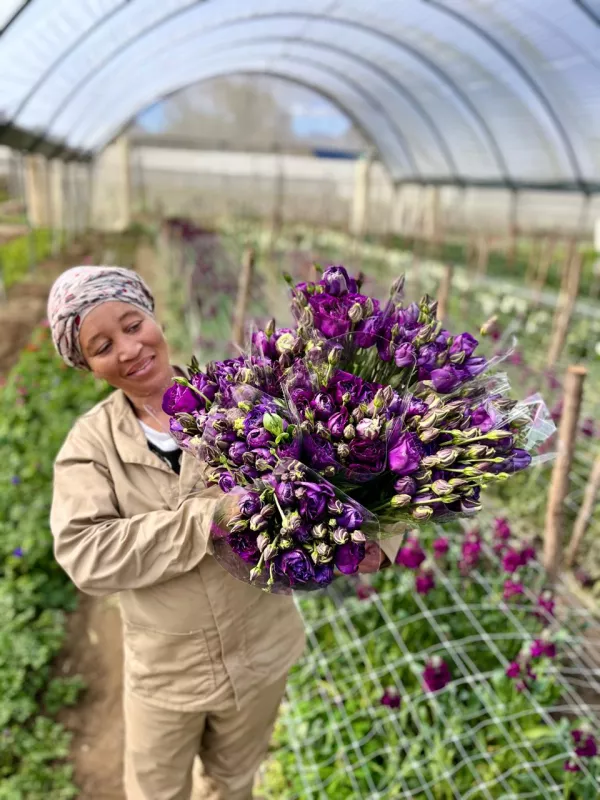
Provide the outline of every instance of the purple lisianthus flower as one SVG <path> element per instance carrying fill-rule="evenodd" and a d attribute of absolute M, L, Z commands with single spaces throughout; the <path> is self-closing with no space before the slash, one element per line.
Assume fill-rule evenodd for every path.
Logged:
<path fill-rule="evenodd" d="M 231 473 L 227 471 L 222 471 L 219 476 L 218 481 L 219 488 L 225 493 L 229 493 L 236 485 L 235 480 Z"/>
<path fill-rule="evenodd" d="M 355 473 L 374 474 L 382 472 L 385 466 L 386 450 L 385 442 L 378 440 L 359 439 L 358 437 L 351 441 L 349 445 L 350 453 L 348 466 L 350 470 L 357 472 Z"/>
<path fill-rule="evenodd" d="M 441 690 L 451 682 L 452 678 L 450 670 L 447 664 L 440 657 L 436 656 L 427 663 L 423 675 L 423 682 L 425 690 L 431 693 L 436 692 Z"/>
<path fill-rule="evenodd" d="M 397 709 L 400 708 L 401 702 L 401 697 L 399 693 L 392 687 L 387 688 L 381 698 L 381 705 L 383 705 L 393 709 Z"/>
<path fill-rule="evenodd" d="M 350 404 L 355 405 L 361 400 L 364 389 L 364 381 L 359 377 L 341 370 L 337 370 L 334 375 L 329 384 L 329 390 L 333 395 L 338 406 L 342 406 L 345 396 L 348 395 Z"/>
<path fill-rule="evenodd" d="M 415 587 L 417 594 L 426 595 L 435 587 L 435 579 L 432 571 L 428 570 L 422 570 L 415 576 Z"/>
<path fill-rule="evenodd" d="M 418 569 L 426 558 L 426 555 L 417 539 L 409 537 L 405 545 L 400 548 L 396 556 L 395 563 L 410 569 L 414 570 Z"/>
<path fill-rule="evenodd" d="M 334 555 L 334 563 L 336 568 L 343 574 L 353 574 L 357 571 L 359 566 L 365 555 L 365 547 L 364 543 L 358 543 L 350 541 L 336 547 Z"/>
<path fill-rule="evenodd" d="M 275 562 L 276 571 L 280 574 L 287 576 L 292 586 L 304 584 L 310 582 L 314 577 L 314 569 L 308 557 L 304 551 L 299 549 L 296 549 L 286 552 L 276 557 Z"/>
<path fill-rule="evenodd" d="M 315 470 L 322 470 L 329 466 L 337 466 L 337 461 L 333 445 L 328 441 L 316 435 L 307 435 L 302 439 L 302 444 L 307 460 L 308 465 Z"/>
<path fill-rule="evenodd" d="M 306 520 L 313 523 L 321 521 L 327 511 L 327 504 L 329 500 L 335 494 L 331 488 L 321 484 L 306 482 L 300 484 L 305 491 L 301 498 L 299 499 L 298 508 L 300 515 Z"/>
<path fill-rule="evenodd" d="M 499 422 L 499 417 L 495 409 L 490 404 L 486 405 L 481 405 L 472 412 L 471 417 L 471 423 L 473 427 L 478 427 L 484 434 L 494 429 Z"/>
<path fill-rule="evenodd" d="M 245 517 L 250 518 L 261 510 L 261 502 L 259 494 L 253 491 L 248 491 L 240 497 L 238 504 L 239 512 Z"/>
<path fill-rule="evenodd" d="M 343 513 L 339 516 L 337 521 L 339 525 L 349 531 L 359 530 L 364 521 L 364 517 L 360 510 L 351 504 L 347 503 L 343 505 Z"/>
<path fill-rule="evenodd" d="M 175 417 L 171 417 L 169 421 L 169 429 L 172 436 L 181 447 L 186 447 L 190 439 L 190 435 L 186 434 L 181 424 Z M 13 477 L 13 484 L 15 481 Z"/>
<path fill-rule="evenodd" d="M 433 370 L 431 373 L 430 378 L 436 391 L 442 394 L 446 394 L 451 392 L 458 387 L 462 379 L 461 373 L 454 367 L 448 365 L 441 368 Z"/>
<path fill-rule="evenodd" d="M 327 294 L 321 294 L 317 295 L 310 295 L 308 299 L 309 306 L 313 314 L 314 324 L 315 328 L 329 338 L 341 337 L 350 331 L 352 323 L 348 316 L 348 310 L 349 306 L 341 299 Z"/>
<path fill-rule="evenodd" d="M 449 351 L 451 356 L 463 352 L 468 359 L 473 354 L 479 343 L 471 334 L 465 332 L 455 337 Z"/>
<path fill-rule="evenodd" d="M 293 530 L 292 535 L 295 540 L 299 543 L 304 544 L 313 541 L 312 526 L 307 523 L 302 523 Z"/>
<path fill-rule="evenodd" d="M 408 476 L 404 476 L 399 478 L 395 481 L 394 486 L 395 491 L 399 494 L 404 494 L 408 495 L 412 497 L 416 493 L 417 489 L 417 485 L 414 479 Z"/>
<path fill-rule="evenodd" d="M 326 392 L 319 392 L 313 399 L 311 402 L 311 406 L 315 413 L 316 419 L 328 420 L 334 412 L 336 408 L 333 398 Z"/>
<path fill-rule="evenodd" d="M 435 345 L 429 344 L 421 347 L 418 352 L 417 361 L 418 366 L 430 370 L 436 366 L 438 351 Z"/>
<path fill-rule="evenodd" d="M 327 427 L 330 433 L 336 438 L 342 438 L 344 429 L 348 423 L 349 417 L 349 412 L 345 406 L 340 409 L 339 412 L 332 414 L 327 423 Z"/>
<path fill-rule="evenodd" d="M 255 467 L 244 464 L 239 470 L 247 479 L 251 481 L 259 477 L 259 472 Z"/>
<path fill-rule="evenodd" d="M 218 390 L 217 384 L 211 381 L 206 375 L 201 372 L 197 372 L 190 380 L 191 385 L 201 393 L 202 397 L 198 396 L 200 408 L 205 408 L 208 400 L 210 404 L 214 399 Z"/>
<path fill-rule="evenodd" d="M 252 343 L 255 349 L 266 358 L 273 360 L 277 360 L 277 352 L 275 348 L 275 342 L 273 336 L 268 337 L 264 331 L 260 330 L 252 334 Z"/>
<path fill-rule="evenodd" d="M 322 587 L 326 587 L 333 581 L 334 575 L 334 570 L 331 564 L 314 565 L 314 577 L 313 579 L 316 584 Z"/>
<path fill-rule="evenodd" d="M 255 564 L 258 563 L 260 556 L 256 542 L 257 534 L 247 530 L 235 533 L 230 533 L 227 537 L 227 541 L 234 552 L 247 563 Z"/>
<path fill-rule="evenodd" d="M 532 458 L 530 454 L 526 451 L 521 449 L 515 449 L 510 457 L 500 465 L 501 471 L 509 473 L 515 473 L 527 468 L 531 464 Z"/>
<path fill-rule="evenodd" d="M 406 411 L 406 417 L 425 416 L 429 412 L 429 408 L 426 403 L 413 397 L 409 402 Z"/>
<path fill-rule="evenodd" d="M 193 391 L 187 387 L 175 383 L 164 392 L 162 403 L 162 410 L 168 415 L 173 416 L 178 413 L 191 413 L 202 406 L 201 398 Z"/>
<path fill-rule="evenodd" d="M 575 729 L 571 733 L 575 747 L 575 753 L 578 757 L 585 758 L 592 758 L 598 756 L 598 748 L 594 736 L 586 731 Z"/>
<path fill-rule="evenodd" d="M 249 431 L 246 438 L 248 446 L 253 449 L 255 448 L 262 447 L 271 443 L 273 439 L 272 434 L 263 427 L 256 427 Z"/>
<path fill-rule="evenodd" d="M 299 413 L 303 413 L 306 408 L 309 407 L 313 396 L 312 390 L 306 387 L 297 387 L 290 390 L 290 398 Z"/>
<path fill-rule="evenodd" d="M 449 540 L 445 537 L 438 537 L 433 543 L 433 549 L 435 558 L 441 558 L 447 554 L 449 549 Z"/>
<path fill-rule="evenodd" d="M 463 365 L 463 370 L 467 373 L 467 377 L 474 378 L 484 372 L 488 365 L 488 361 L 485 357 L 482 356 L 478 357 L 472 357 L 466 360 Z"/>
<path fill-rule="evenodd" d="M 298 438 L 294 438 L 289 442 L 281 444 L 277 446 L 277 451 L 279 458 L 283 459 L 286 458 L 299 459 L 301 452 L 301 442 Z"/>
<path fill-rule="evenodd" d="M 276 488 L 275 493 L 281 505 L 286 506 L 292 505 L 295 499 L 294 486 L 291 481 L 283 481 L 278 483 Z"/>
<path fill-rule="evenodd" d="M 325 288 L 330 295 L 335 296 L 341 296 L 349 293 L 356 293 L 357 289 L 357 285 L 356 280 L 350 277 L 346 269 L 340 265 L 332 265 L 325 270 L 319 284 Z"/>
<path fill-rule="evenodd" d="M 411 343 L 406 342 L 399 345 L 394 352 L 394 360 L 397 367 L 401 368 L 415 364 L 417 359 L 415 347 Z"/>
<path fill-rule="evenodd" d="M 586 418 L 581 426 L 581 433 L 587 437 L 593 437 L 595 432 L 595 424 L 593 418 Z"/>
<path fill-rule="evenodd" d="M 18 547 L 14 549 L 12 553 L 13 557 L 20 559 L 24 556 L 24 551 L 22 547 Z"/>
<path fill-rule="evenodd" d="M 422 448 L 416 436 L 409 432 L 403 432 L 388 453 L 388 465 L 390 470 L 400 475 L 405 476 L 417 471 L 420 466 L 422 455 Z"/>
<path fill-rule="evenodd" d="M 231 444 L 228 452 L 228 456 L 231 462 L 239 466 L 244 462 L 242 460 L 244 453 L 248 451 L 248 447 L 245 442 L 241 441 L 236 441 Z"/>
<path fill-rule="evenodd" d="M 530 650 L 530 655 L 532 659 L 547 658 L 552 659 L 556 657 L 556 645 L 543 639 L 536 639 L 532 644 Z"/>
<path fill-rule="evenodd" d="M 357 346 L 361 348 L 369 348 L 374 345 L 381 331 L 382 323 L 381 315 L 374 315 L 358 323 L 354 335 L 354 341 Z"/>

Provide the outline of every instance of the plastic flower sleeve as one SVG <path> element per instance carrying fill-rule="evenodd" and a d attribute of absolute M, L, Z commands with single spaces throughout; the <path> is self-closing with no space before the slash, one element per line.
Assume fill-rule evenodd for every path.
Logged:
<path fill-rule="evenodd" d="M 377 517 L 296 459 L 283 459 L 266 480 L 257 480 L 245 491 L 236 488 L 224 498 L 214 518 L 212 534 L 213 555 L 223 568 L 236 578 L 271 592 L 288 594 L 292 591 L 312 591 L 324 589 L 332 582 L 336 574 L 355 574 L 367 554 L 367 542 L 379 542 L 380 532 Z"/>

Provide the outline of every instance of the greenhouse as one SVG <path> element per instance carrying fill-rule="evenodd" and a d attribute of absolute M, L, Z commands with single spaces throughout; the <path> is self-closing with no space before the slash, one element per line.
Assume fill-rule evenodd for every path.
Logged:
<path fill-rule="evenodd" d="M 168 637 L 157 622 L 187 575 L 111 586 L 104 563 L 81 585 L 79 565 L 111 550 L 105 542 L 66 558 L 54 510 L 63 442 L 81 415 L 118 394 L 127 398 L 146 434 L 144 453 L 122 459 L 166 480 L 172 458 L 157 464 L 156 432 L 168 430 L 178 458 L 172 498 L 152 479 L 125 511 L 124 471 L 111 484 L 112 508 L 121 522 L 174 509 L 199 492 L 197 480 L 184 493 L 186 458 L 199 458 L 206 492 L 219 490 L 205 552 L 192 567 L 203 589 L 185 591 L 169 641 L 196 633 L 215 674 L 223 663 L 240 711 L 235 674 L 271 687 L 277 669 L 252 638 L 264 620 L 252 608 L 262 602 L 267 644 L 278 622 L 268 604 L 278 602 L 302 619 L 307 646 L 291 668 L 266 752 L 256 764 L 253 796 L 261 800 L 595 798 L 600 796 L 600 4 L 597 0 L 303 0 L 167 0 L 5 0 L 0 5 L 0 682 L 0 800 L 158 798 L 158 788 L 132 788 L 131 722 L 126 730 L 121 701 L 130 695 L 134 626 Z M 83 324 L 109 298 L 158 319 L 173 362 L 153 438 L 125 386 L 134 370 L 113 380 L 87 348 Z M 64 288 L 59 311 L 52 312 L 57 278 L 76 265 L 87 276 L 96 265 L 134 270 L 153 299 L 125 299 L 114 287 L 62 329 L 75 288 Z M 205 620 L 211 574 L 247 593 L 230 676 L 227 633 L 192 619 L 193 601 Z M 192 800 L 249 799 L 223 777 L 202 732 L 195 753 Z M 156 686 L 168 686 L 176 661 L 163 643 Z M 164 713 L 200 714 L 192 701 L 158 701 Z M 65 480 L 65 508 L 83 487 L 75 474 Z M 130 599 L 153 595 L 155 619 L 134 607 Z M 255 735 L 240 733 L 234 749 L 241 762 Z M 96 509 L 92 515 L 105 536 L 115 520 Z M 225 527 L 219 515 L 233 497 L 240 505 Z M 291 653 L 291 629 L 274 637 Z M 172 785 L 162 797 L 184 798 Z M 380 561 L 367 569 L 372 545 Z"/>

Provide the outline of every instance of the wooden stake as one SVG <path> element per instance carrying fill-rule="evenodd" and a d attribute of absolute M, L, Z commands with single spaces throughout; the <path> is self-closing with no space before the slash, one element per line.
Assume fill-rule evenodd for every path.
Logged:
<path fill-rule="evenodd" d="M 548 498 L 544 538 L 544 565 L 552 581 L 556 579 L 560 565 L 564 525 L 564 504 L 567 494 L 582 400 L 584 383 L 587 372 L 584 366 L 570 366 L 567 370 L 565 382 L 564 407 L 558 431 L 557 455 L 554 465 Z"/>
<path fill-rule="evenodd" d="M 600 455 L 598 455 L 595 460 L 584 494 L 583 500 L 575 523 L 566 556 L 566 564 L 569 568 L 573 565 L 580 545 L 587 529 L 590 519 L 593 514 L 597 498 L 600 491 Z"/>
<path fill-rule="evenodd" d="M 247 248 L 244 252 L 241 271 L 238 284 L 238 290 L 232 328 L 232 342 L 242 348 L 244 343 L 245 319 L 250 292 L 255 260 L 255 254 L 253 248 Z"/>
<path fill-rule="evenodd" d="M 568 273 L 564 283 L 564 287 L 559 297 L 554 317 L 552 336 L 547 358 L 547 368 L 554 368 L 562 353 L 568 333 L 568 329 L 577 299 L 582 269 L 583 257 L 581 253 L 575 252 L 567 268 Z"/>
<path fill-rule="evenodd" d="M 438 304 L 437 311 L 437 318 L 442 321 L 446 319 L 448 311 L 449 300 L 451 288 L 453 271 L 453 266 L 446 263 L 438 291 L 438 295 L 437 300 Z"/>
<path fill-rule="evenodd" d="M 542 293 L 546 283 L 551 266 L 553 262 L 554 254 L 556 246 L 556 240 L 552 237 L 548 237 L 546 241 L 546 245 L 541 254 L 536 279 L 535 277 L 534 290 L 535 292 L 533 302 L 534 305 L 539 305 Z"/>
<path fill-rule="evenodd" d="M 487 236 L 481 236 L 479 239 L 478 255 L 477 260 L 477 274 L 480 278 L 484 277 L 487 271 L 490 249 L 490 238 Z"/>

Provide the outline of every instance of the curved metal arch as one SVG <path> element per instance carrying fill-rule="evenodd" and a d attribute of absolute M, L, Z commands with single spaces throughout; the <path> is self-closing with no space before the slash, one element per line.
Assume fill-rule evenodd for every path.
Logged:
<path fill-rule="evenodd" d="M 0 31 L 0 37 L 4 35 L 31 3 L 33 0 L 25 0 L 22 4 L 13 14 L 8 20 L 5 24 Z"/>
<path fill-rule="evenodd" d="M 454 157 L 438 126 L 412 92 L 407 89 L 400 81 L 380 66 L 357 54 L 340 46 L 311 39 L 299 38 L 294 35 L 277 34 L 273 36 L 250 37 L 246 39 L 237 40 L 234 46 L 257 43 L 267 43 L 291 40 L 299 44 L 327 52 L 334 52 L 346 58 L 353 60 L 375 74 L 396 92 L 404 98 L 407 103 L 421 119 L 438 145 L 443 159 L 448 167 L 449 177 L 455 183 L 460 182 L 460 178 Z M 241 24 L 240 19 L 220 26 L 219 30 Z M 416 165 L 412 164 L 413 168 L 417 171 Z"/>
<path fill-rule="evenodd" d="M 495 160 L 503 183 L 507 186 L 511 186 L 513 182 L 501 148 L 485 118 L 474 105 L 468 96 L 441 67 L 414 47 L 398 39 L 392 35 L 378 28 L 364 23 L 324 14 L 305 12 L 275 12 L 254 14 L 252 19 L 281 19 L 285 18 L 328 22 L 375 36 L 409 54 L 429 70 L 451 93 L 476 124 L 488 145 Z M 143 31 L 134 35 L 115 53 L 109 55 L 91 72 L 81 78 L 55 110 L 37 142 L 42 141 L 62 112 L 91 80 L 117 57 L 143 39 L 149 33 L 182 13 L 191 11 L 191 6 L 184 9 L 179 9 Z M 212 30 L 220 28 L 218 24 L 207 29 Z M 247 22 L 249 18 L 245 18 L 239 22 Z"/>
<path fill-rule="evenodd" d="M 220 77 L 231 75 L 265 75 L 276 78 L 283 78 L 296 85 L 304 87 L 314 91 L 345 114 L 365 139 L 374 145 L 386 169 L 390 173 L 382 148 L 378 143 L 376 135 L 366 127 L 363 121 L 357 117 L 353 110 L 331 93 L 309 80 L 300 78 L 295 74 L 282 70 L 247 67 L 230 67 L 226 66 L 211 73 L 209 72 L 200 79 L 195 78 L 189 82 L 185 81 L 178 84 L 160 96 L 157 100 L 169 98 L 172 94 L 196 83 L 202 83 Z M 99 143 L 94 146 L 94 150 L 98 151 L 108 144 L 117 134 L 128 126 L 132 117 L 148 105 L 146 100 L 128 113 L 126 119 L 115 124 L 107 135 L 101 138 Z M 286 56 L 286 60 L 293 60 Z"/>
<path fill-rule="evenodd" d="M 454 19 L 464 26 L 469 28 L 476 35 L 488 43 L 511 67 L 515 69 L 531 90 L 545 109 L 551 123 L 562 144 L 576 182 L 584 184 L 581 168 L 573 143 L 554 106 L 542 88 L 534 79 L 521 62 L 499 41 L 485 29 L 456 9 L 445 6 L 440 0 L 422 0 L 423 3 Z"/>
<path fill-rule="evenodd" d="M 360 96 L 365 104 L 384 118 L 395 135 L 399 145 L 404 154 L 407 164 L 417 177 L 422 178 L 411 149 L 402 131 L 398 126 L 394 118 L 390 116 L 385 108 L 379 101 L 363 88 L 361 84 L 348 77 L 345 73 L 337 70 L 329 65 L 325 64 L 318 60 L 305 57 L 301 58 L 285 55 L 282 57 L 289 61 L 308 64 L 325 73 L 333 76 L 341 83 L 345 84 L 351 91 Z M 265 37 L 261 40 L 258 36 L 246 42 L 238 42 L 242 47 L 251 44 L 259 44 L 271 41 L 276 44 L 280 43 L 280 37 Z M 230 48 L 231 53 L 235 54 L 236 46 Z M 370 134 L 367 139 L 373 139 Z M 221 48 L 221 53 L 226 52 Z"/>

